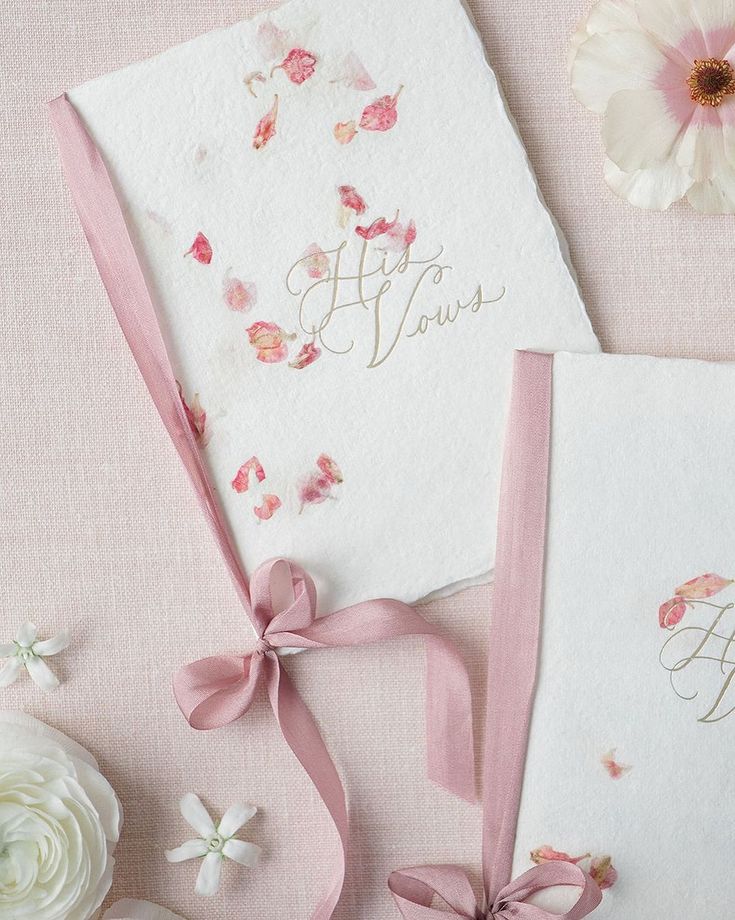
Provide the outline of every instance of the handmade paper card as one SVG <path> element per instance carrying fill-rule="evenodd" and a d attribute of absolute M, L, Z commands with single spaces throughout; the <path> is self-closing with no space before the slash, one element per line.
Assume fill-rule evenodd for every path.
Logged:
<path fill-rule="evenodd" d="M 496 576 L 523 597 L 539 574 L 540 661 L 515 848 L 515 875 L 537 863 L 574 862 L 590 873 L 605 893 L 595 916 L 709 920 L 731 913 L 730 855 L 735 808 L 735 781 L 728 757 L 735 725 L 735 465 L 733 461 L 735 365 L 627 356 L 541 355 L 519 354 L 503 489 L 508 504 L 500 524 L 510 548 L 499 557 Z M 545 557 L 534 574 L 527 547 L 542 538 L 546 513 Z M 547 474 L 542 455 L 549 449 L 547 507 L 530 504 L 527 496 L 538 495 Z M 502 630 L 503 610 L 496 608 L 494 628 Z M 513 623 L 505 633 L 512 656 Z M 551 419 L 548 438 L 539 418 Z"/>
<path fill-rule="evenodd" d="M 544 205 L 475 29 L 459 0 L 370 0 L 295 0 L 273 12 L 204 37 L 68 93 L 111 173 L 155 305 L 192 428 L 247 571 L 276 554 L 298 559 L 316 576 L 323 602 L 331 608 L 381 594 L 409 601 L 489 576 L 494 564 L 494 531 L 502 437 L 513 347 L 594 351 L 598 348 L 566 261 L 564 245 Z"/>

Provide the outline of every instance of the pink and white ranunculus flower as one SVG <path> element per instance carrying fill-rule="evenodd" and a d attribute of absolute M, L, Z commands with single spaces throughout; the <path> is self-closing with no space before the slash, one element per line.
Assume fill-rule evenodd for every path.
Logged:
<path fill-rule="evenodd" d="M 16 920 L 89 920 L 96 916 L 111 885 L 114 860 L 112 855 L 119 837 L 122 820 L 121 807 L 113 789 L 100 773 L 96 762 L 86 750 L 61 733 L 21 712 L 0 712 L 0 917 Z"/>
<path fill-rule="evenodd" d="M 573 37 L 570 58 L 571 83 L 576 96 L 587 108 L 604 116 L 603 135 L 607 156 L 604 175 L 611 189 L 638 207 L 663 210 L 685 195 L 695 209 L 708 213 L 735 213 L 735 0 L 599 0 Z"/>

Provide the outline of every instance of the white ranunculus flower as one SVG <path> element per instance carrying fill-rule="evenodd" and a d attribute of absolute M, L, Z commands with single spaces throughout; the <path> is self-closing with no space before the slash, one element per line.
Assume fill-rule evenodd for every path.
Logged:
<path fill-rule="evenodd" d="M 185 919 L 155 904 L 145 901 L 125 899 L 116 903 L 104 913 L 102 920 L 183 920 Z"/>
<path fill-rule="evenodd" d="M 579 101 L 589 109 L 604 116 L 603 135 L 607 156 L 605 178 L 612 190 L 638 207 L 663 210 L 685 195 L 692 206 L 705 213 L 735 213 L 735 0 L 598 0 L 572 39 L 569 60 L 572 88 Z"/>
<path fill-rule="evenodd" d="M 15 920 L 88 920 L 96 915 L 111 885 L 114 861 L 112 855 L 122 824 L 121 807 L 113 789 L 100 773 L 96 761 L 86 750 L 61 733 L 21 712 L 0 712 L 0 917 Z"/>

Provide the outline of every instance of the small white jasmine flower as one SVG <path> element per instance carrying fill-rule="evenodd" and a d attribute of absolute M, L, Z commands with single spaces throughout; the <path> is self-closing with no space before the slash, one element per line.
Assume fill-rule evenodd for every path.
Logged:
<path fill-rule="evenodd" d="M 13 642 L 0 645 L 0 658 L 8 659 L 0 672 L 0 688 L 6 687 L 15 682 L 24 666 L 36 684 L 44 690 L 53 690 L 59 685 L 59 681 L 43 659 L 54 655 L 68 647 L 70 640 L 69 632 L 64 629 L 50 639 L 38 640 L 36 626 L 28 621 L 19 630 Z"/>
<path fill-rule="evenodd" d="M 218 891 L 223 860 L 227 858 L 251 869 L 256 866 L 262 850 L 256 845 L 236 839 L 234 835 L 255 815 L 257 810 L 254 806 L 239 804 L 231 806 L 225 813 L 218 825 L 215 824 L 199 798 L 192 792 L 182 798 L 180 804 L 181 814 L 199 836 L 187 841 L 177 848 L 164 852 L 168 861 L 174 863 L 196 858 L 203 859 L 194 891 L 201 896 L 212 896 Z"/>

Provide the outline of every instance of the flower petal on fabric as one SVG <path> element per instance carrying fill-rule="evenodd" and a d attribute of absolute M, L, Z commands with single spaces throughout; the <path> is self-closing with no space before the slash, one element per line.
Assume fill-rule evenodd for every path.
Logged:
<path fill-rule="evenodd" d="M 210 897 L 218 892 L 222 868 L 223 857 L 218 853 L 209 853 L 203 860 L 197 879 L 195 887 L 196 894 L 205 897 Z"/>
<path fill-rule="evenodd" d="M 664 94 L 656 90 L 624 90 L 614 94 L 608 104 L 603 124 L 603 133 L 607 155 L 624 173 L 660 165 L 675 154 L 677 142 L 681 139 L 684 128 L 667 112 Z"/>
<path fill-rule="evenodd" d="M 735 169 L 727 158 L 723 131 L 718 127 L 701 127 L 689 129 L 682 145 L 685 149 L 681 150 L 677 158 L 681 160 L 686 157 L 690 162 L 689 171 L 695 181 L 687 195 L 690 204 L 700 212 L 716 214 L 726 214 L 735 212 Z"/>
<path fill-rule="evenodd" d="M 17 643 L 24 648 L 30 648 L 37 639 L 37 628 L 32 622 L 26 622 L 19 628 L 15 638 Z"/>
<path fill-rule="evenodd" d="M 24 664 L 19 657 L 11 657 L 0 670 L 0 689 L 8 687 L 16 681 Z"/>
<path fill-rule="evenodd" d="M 216 833 L 216 827 L 205 807 L 197 795 L 188 792 L 180 801 L 180 811 L 182 816 L 193 829 L 202 837 L 208 837 Z"/>
<path fill-rule="evenodd" d="M 168 861 L 172 863 L 176 863 L 202 857 L 208 853 L 209 849 L 207 841 L 200 838 L 196 838 L 187 841 L 178 847 L 165 851 L 165 856 Z"/>
<path fill-rule="evenodd" d="M 257 864 L 262 852 L 261 848 L 251 843 L 234 839 L 225 842 L 222 852 L 225 856 L 243 866 L 250 868 L 254 868 Z"/>
<path fill-rule="evenodd" d="M 622 90 L 642 89 L 651 86 L 656 76 L 666 65 L 666 59 L 650 38 L 641 32 L 617 30 L 609 34 L 593 36 L 584 41 L 578 49 L 571 71 L 571 84 L 573 92 L 578 101 L 592 111 L 603 114 L 612 95 Z"/>
<path fill-rule="evenodd" d="M 46 691 L 56 689 L 59 685 L 59 680 L 42 658 L 36 657 L 31 657 L 26 660 L 25 664 L 29 674 L 38 687 Z"/>
<path fill-rule="evenodd" d="M 15 641 L 14 642 L 6 643 L 0 644 L 0 659 L 9 657 L 15 655 L 17 648 Z"/>
<path fill-rule="evenodd" d="M 681 168 L 672 158 L 659 166 L 627 173 L 623 171 L 607 158 L 604 165 L 604 177 L 611 190 L 638 208 L 664 211 L 674 202 L 682 198 L 692 186 L 693 181 L 685 169 Z"/>
<path fill-rule="evenodd" d="M 230 837 L 236 833 L 239 829 L 252 819 L 257 812 L 257 807 L 245 804 L 235 804 L 228 808 L 221 820 L 218 826 L 217 831 L 221 837 Z"/>
<path fill-rule="evenodd" d="M 34 654 L 44 656 L 52 656 L 62 651 L 68 647 L 70 643 L 70 634 L 68 630 L 63 629 L 55 636 L 48 639 L 35 642 L 32 647 Z"/>

